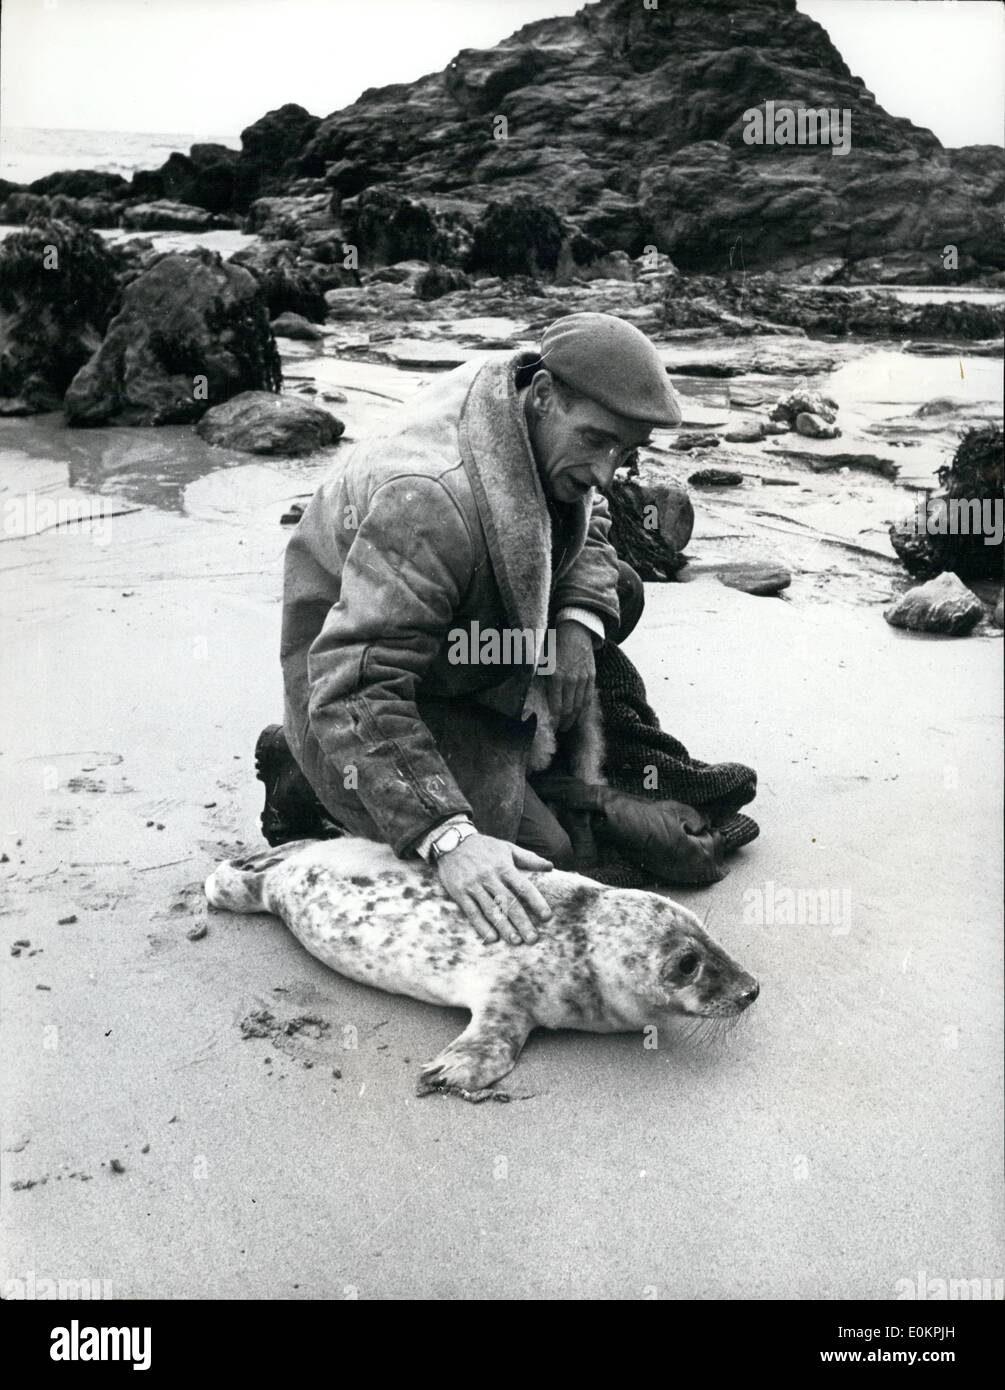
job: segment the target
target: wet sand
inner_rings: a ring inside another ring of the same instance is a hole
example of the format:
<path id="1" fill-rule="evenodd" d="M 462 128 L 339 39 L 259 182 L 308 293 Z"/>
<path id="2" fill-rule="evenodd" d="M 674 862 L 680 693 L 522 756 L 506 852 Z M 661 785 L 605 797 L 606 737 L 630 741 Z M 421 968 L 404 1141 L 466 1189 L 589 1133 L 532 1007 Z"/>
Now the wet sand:
<path id="1" fill-rule="evenodd" d="M 515 1077 L 527 1098 L 501 1107 L 413 1097 L 417 1067 L 457 1032 L 460 1015 L 371 991 L 326 972 L 272 919 L 209 913 L 200 884 L 220 856 L 259 842 L 252 746 L 262 724 L 279 717 L 280 514 L 325 464 L 212 458 L 183 431 L 61 431 L 56 421 L 3 422 L 4 497 L 104 498 L 128 514 L 0 543 L 4 666 L 2 842 L 4 1013 L 3 1145 L 4 1278 L 109 1279 L 114 1297 L 895 1298 L 899 1280 L 1001 1277 L 1001 634 L 985 626 L 968 640 L 920 638 L 888 628 L 880 609 L 904 578 L 878 539 L 873 560 L 799 534 L 791 518 L 755 518 L 749 496 L 700 498 L 690 583 L 647 586 L 647 615 L 627 646 L 662 720 L 699 758 L 743 760 L 758 768 L 760 836 L 715 888 L 677 893 L 761 982 L 762 997 L 726 1046 L 704 1048 L 665 1036 L 652 1051 L 637 1037 L 535 1036 Z M 328 371 L 346 389 L 350 433 L 424 379 L 387 365 L 336 362 Z M 711 559 L 769 541 L 795 574 L 785 599 L 753 598 L 719 584 Z M 884 478 L 802 474 L 801 501 L 830 533 L 850 505 L 887 505 L 897 490 Z M 240 1022 L 262 1008 L 278 1020 L 273 1036 L 245 1038 Z M 786 921 L 786 891 L 803 894 L 802 921 Z"/>
<path id="2" fill-rule="evenodd" d="M 214 861 L 239 843 L 256 843 L 258 793 L 249 756 L 259 725 L 279 711 L 277 599 L 282 540 L 268 478 L 259 478 L 262 506 L 238 524 L 144 512 L 117 519 L 108 545 L 61 533 L 17 544 L 13 612 L 6 611 L 4 940 L 32 943 L 4 961 L 6 1074 L 4 1095 L 5 1277 L 109 1278 L 118 1297 L 491 1297 L 893 1297 L 898 1278 L 1000 1276 L 1001 1233 L 999 644 L 994 640 L 924 641 L 891 631 L 877 613 L 749 598 L 709 578 L 648 590 L 648 617 L 629 645 L 663 721 L 701 757 L 742 758 L 759 768 L 761 836 L 715 889 L 679 894 L 762 982 L 762 998 L 724 1051 L 567 1034 L 533 1040 L 517 1074 L 529 1100 L 482 1108 L 412 1097 L 416 1067 L 457 1030 L 456 1016 L 347 983 L 321 968 L 272 919 L 206 915 L 199 883 Z M 240 1019 L 263 1006 L 282 1021 L 308 1013 L 331 1025 L 323 1038 L 242 1039 Z M 784 889 L 833 890 L 832 922 L 775 923 Z M 191 942 L 186 931 L 205 920 L 209 934 Z"/>

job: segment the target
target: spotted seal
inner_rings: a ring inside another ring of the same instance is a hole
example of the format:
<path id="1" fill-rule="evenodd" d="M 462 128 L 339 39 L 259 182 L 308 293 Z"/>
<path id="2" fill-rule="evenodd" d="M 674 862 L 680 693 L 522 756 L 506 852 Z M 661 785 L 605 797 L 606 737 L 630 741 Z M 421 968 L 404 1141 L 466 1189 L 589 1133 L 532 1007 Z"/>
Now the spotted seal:
<path id="1" fill-rule="evenodd" d="M 554 910 L 535 945 L 484 944 L 440 886 L 434 868 L 397 858 L 391 849 L 363 839 L 347 838 L 323 841 L 298 841 L 246 858 L 224 862 L 206 879 L 205 892 L 213 906 L 240 913 L 268 912 L 279 916 L 309 952 L 340 974 L 367 985 L 435 1004 L 470 1009 L 471 1020 L 461 1034 L 420 1070 L 418 1095 L 444 1090 L 474 1101 L 506 1095 L 489 1089 L 512 1070 L 530 1033 L 535 1027 L 603 1032 L 636 1031 L 680 1017 L 723 1019 L 738 1016 L 758 997 L 759 984 L 710 939 L 692 912 L 655 893 L 606 887 L 575 873 L 554 870 L 532 875 Z"/>

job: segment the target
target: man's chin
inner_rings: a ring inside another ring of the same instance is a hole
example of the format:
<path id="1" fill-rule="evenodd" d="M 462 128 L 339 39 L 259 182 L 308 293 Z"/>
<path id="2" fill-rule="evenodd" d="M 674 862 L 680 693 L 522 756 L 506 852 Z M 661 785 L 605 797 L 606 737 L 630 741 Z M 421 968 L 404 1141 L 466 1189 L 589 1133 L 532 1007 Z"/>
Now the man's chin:
<path id="1" fill-rule="evenodd" d="M 570 479 L 564 478 L 557 480 L 555 487 L 555 494 L 561 502 L 570 503 L 582 501 L 589 495 L 591 489 L 590 485 L 582 486 Z"/>

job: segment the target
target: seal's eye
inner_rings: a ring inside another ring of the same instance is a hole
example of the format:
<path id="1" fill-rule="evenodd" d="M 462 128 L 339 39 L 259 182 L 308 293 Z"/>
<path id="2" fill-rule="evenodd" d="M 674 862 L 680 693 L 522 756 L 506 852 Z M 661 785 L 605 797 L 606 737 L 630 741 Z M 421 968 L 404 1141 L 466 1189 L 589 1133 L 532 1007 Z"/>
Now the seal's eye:
<path id="1" fill-rule="evenodd" d="M 681 974 L 686 976 L 695 973 L 700 963 L 700 957 L 694 952 L 689 951 L 681 957 L 678 963 L 678 968 Z"/>

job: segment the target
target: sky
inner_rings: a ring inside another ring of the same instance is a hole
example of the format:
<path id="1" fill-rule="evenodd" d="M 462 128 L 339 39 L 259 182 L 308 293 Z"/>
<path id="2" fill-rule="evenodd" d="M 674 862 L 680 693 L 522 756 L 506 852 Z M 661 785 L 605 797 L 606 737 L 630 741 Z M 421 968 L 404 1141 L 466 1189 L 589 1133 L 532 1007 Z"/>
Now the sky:
<path id="1" fill-rule="evenodd" d="M 0 22 L 0 123 L 15 126 L 233 135 L 269 110 L 292 100 L 321 116 L 352 102 L 364 88 L 411 80 L 444 67 L 462 47 L 489 47 L 525 23 L 547 16 L 576 13 L 582 0 L 3 0 Z M 799 0 L 799 8 L 822 24 L 849 65 L 887 110 L 933 130 L 943 144 L 1005 143 L 1005 9 L 999 0 Z"/>

